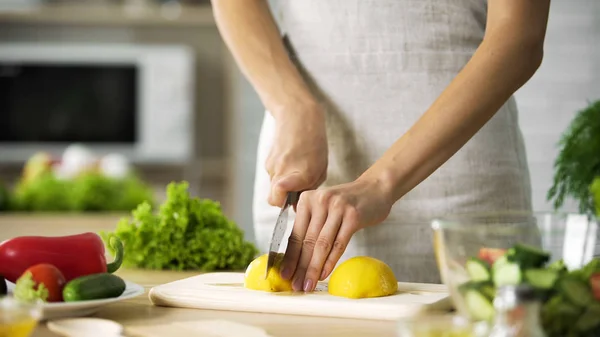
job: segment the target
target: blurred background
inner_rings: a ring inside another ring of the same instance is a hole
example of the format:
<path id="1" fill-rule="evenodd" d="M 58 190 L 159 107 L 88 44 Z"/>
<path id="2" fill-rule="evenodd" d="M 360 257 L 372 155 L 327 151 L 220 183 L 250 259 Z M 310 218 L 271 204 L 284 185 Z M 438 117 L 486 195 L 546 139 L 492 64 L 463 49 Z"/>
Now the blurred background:
<path id="1" fill-rule="evenodd" d="M 0 0 L 0 179 L 12 189 L 24 176 L 24 164 L 38 153 L 46 153 L 49 157 L 35 157 L 35 162 L 46 162 L 67 178 L 77 164 L 87 163 L 91 155 L 106 159 L 93 164 L 108 175 L 123 175 L 127 167 L 133 167 L 143 186 L 150 186 L 153 195 L 159 200 L 163 198 L 166 184 L 174 180 L 188 180 L 193 194 L 219 201 L 225 212 L 245 230 L 247 239 L 253 240 L 251 207 L 257 141 L 263 114 L 262 104 L 233 62 L 218 33 L 208 0 Z M 596 0 L 559 0 L 552 3 L 543 64 L 532 80 L 517 93 L 521 126 L 526 142 L 533 187 L 534 208 L 542 212 L 553 207 L 545 198 L 551 184 L 558 139 L 578 111 L 600 96 L 600 2 Z M 567 201 L 564 210 L 577 211 L 575 203 Z M 270 0 L 276 15 L 276 0 Z"/>

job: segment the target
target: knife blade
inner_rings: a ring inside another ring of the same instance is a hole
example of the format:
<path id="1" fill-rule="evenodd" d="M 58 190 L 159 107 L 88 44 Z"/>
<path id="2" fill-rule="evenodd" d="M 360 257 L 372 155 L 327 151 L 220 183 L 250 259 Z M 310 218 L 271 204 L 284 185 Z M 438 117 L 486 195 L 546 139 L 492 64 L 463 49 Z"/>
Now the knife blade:
<path id="1" fill-rule="evenodd" d="M 299 192 L 288 192 L 287 198 L 285 203 L 281 210 L 277 219 L 275 227 L 273 231 L 272 238 L 270 244 L 269 252 L 268 256 L 267 267 L 265 275 L 265 280 L 269 272 L 274 265 L 276 257 L 279 252 L 279 249 L 284 235 L 287 229 L 288 219 L 289 207 L 297 202 L 299 196 Z"/>

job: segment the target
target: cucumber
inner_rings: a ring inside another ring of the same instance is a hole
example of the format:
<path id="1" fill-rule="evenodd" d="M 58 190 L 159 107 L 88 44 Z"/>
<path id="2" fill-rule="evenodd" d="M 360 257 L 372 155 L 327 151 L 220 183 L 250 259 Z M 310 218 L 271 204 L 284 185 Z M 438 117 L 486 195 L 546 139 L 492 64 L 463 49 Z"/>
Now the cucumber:
<path id="1" fill-rule="evenodd" d="M 477 321 L 490 321 L 494 317 L 495 311 L 491 300 L 484 295 L 480 292 L 474 289 L 466 290 L 465 296 L 465 300 L 467 308 L 473 319 Z"/>
<path id="2" fill-rule="evenodd" d="M 483 282 L 478 282 L 470 281 L 460 285 L 458 288 L 459 292 L 464 296 L 470 291 L 476 291 L 480 293 L 491 301 L 493 301 L 495 294 L 495 289 L 493 284 L 489 281 Z"/>
<path id="3" fill-rule="evenodd" d="M 535 247 L 523 244 L 517 243 L 512 248 L 508 250 L 507 254 L 508 261 L 514 263 L 518 264 L 522 269 L 539 268 L 543 267 L 550 259 L 550 253 L 546 252 Z"/>
<path id="4" fill-rule="evenodd" d="M 506 285 L 517 285 L 521 283 L 522 279 L 522 274 L 520 266 L 516 263 L 506 262 L 495 269 L 493 276 L 493 282 L 496 287 L 500 287 Z"/>
<path id="5" fill-rule="evenodd" d="M 552 288 L 558 278 L 559 274 L 556 270 L 548 269 L 529 269 L 524 272 L 524 277 L 527 282 L 535 288 L 540 289 L 548 290 Z"/>
<path id="6" fill-rule="evenodd" d="M 487 264 L 483 261 L 475 257 L 469 259 L 466 263 L 466 269 L 469 276 L 472 281 L 479 282 L 487 281 L 491 280 L 491 273 Z"/>
<path id="7" fill-rule="evenodd" d="M 568 301 L 575 305 L 579 307 L 584 307 L 588 305 L 593 299 L 593 295 L 591 291 L 586 284 L 578 280 L 571 277 L 562 278 L 559 282 L 559 287 L 560 291 Z"/>
<path id="8" fill-rule="evenodd" d="M 63 289 L 63 298 L 65 302 L 69 302 L 102 299 L 118 297 L 125 291 L 126 285 L 123 279 L 111 273 L 100 273 L 83 276 L 72 280 L 67 283 Z"/>
<path id="9" fill-rule="evenodd" d="M 7 286 L 4 278 L 1 274 L 0 277 L 0 296 L 8 294 L 7 293 Z"/>

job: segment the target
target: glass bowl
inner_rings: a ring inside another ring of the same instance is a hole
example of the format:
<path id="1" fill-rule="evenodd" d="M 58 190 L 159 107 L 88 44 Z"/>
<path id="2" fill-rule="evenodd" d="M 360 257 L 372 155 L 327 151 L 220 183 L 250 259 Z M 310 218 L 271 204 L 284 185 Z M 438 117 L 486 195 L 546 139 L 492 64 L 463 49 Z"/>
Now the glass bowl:
<path id="1" fill-rule="evenodd" d="M 23 337 L 31 336 L 39 321 L 42 315 L 42 310 L 40 305 L 36 303 L 24 303 L 9 296 L 0 297 L 0 336 Z"/>
<path id="2" fill-rule="evenodd" d="M 488 337 L 490 325 L 485 322 L 473 322 L 463 317 L 457 315 L 440 313 L 428 313 L 430 314 L 410 317 L 399 320 L 397 333 L 397 337 Z"/>
<path id="3" fill-rule="evenodd" d="M 490 320 L 493 316 L 492 300 L 495 293 L 496 274 L 503 277 L 501 272 L 496 272 L 494 261 L 504 258 L 504 253 L 518 244 L 534 248 L 533 253 L 545 253 L 549 264 L 561 259 L 569 270 L 581 268 L 599 253 L 598 237 L 600 233 L 597 229 L 598 223 L 596 218 L 580 214 L 560 213 L 499 212 L 479 214 L 461 214 L 432 220 L 434 248 L 442 282 L 447 286 L 456 309 L 460 315 L 476 321 Z M 468 291 L 464 291 L 467 282 L 471 281 L 471 286 L 477 278 L 478 267 L 474 263 L 469 264 L 470 274 L 467 270 L 467 261 L 472 261 L 477 258 L 476 262 L 483 262 L 488 271 L 492 286 L 481 292 L 489 302 L 481 303 L 477 295 L 466 299 Z M 510 272 L 503 274 L 512 277 Z M 474 301 L 482 305 L 473 305 Z"/>

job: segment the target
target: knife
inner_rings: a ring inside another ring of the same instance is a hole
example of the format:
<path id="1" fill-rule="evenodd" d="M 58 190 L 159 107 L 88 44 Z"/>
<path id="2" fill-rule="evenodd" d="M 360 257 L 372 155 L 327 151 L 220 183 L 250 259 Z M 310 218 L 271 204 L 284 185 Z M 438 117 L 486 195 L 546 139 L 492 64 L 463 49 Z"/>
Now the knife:
<path id="1" fill-rule="evenodd" d="M 279 252 L 279 249 L 284 235 L 287 228 L 288 220 L 289 207 L 297 202 L 299 196 L 299 192 L 288 192 L 285 204 L 281 210 L 276 222 L 276 224 L 273 232 L 269 250 L 267 266 L 265 277 L 266 280 L 269 272 L 274 265 L 276 256 Z"/>

